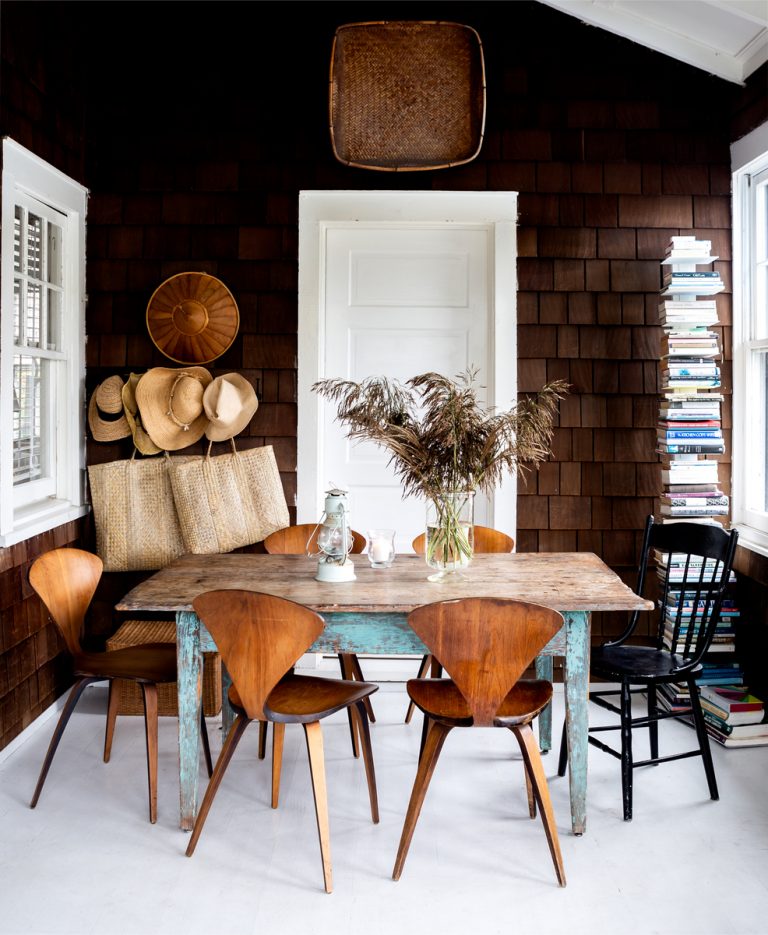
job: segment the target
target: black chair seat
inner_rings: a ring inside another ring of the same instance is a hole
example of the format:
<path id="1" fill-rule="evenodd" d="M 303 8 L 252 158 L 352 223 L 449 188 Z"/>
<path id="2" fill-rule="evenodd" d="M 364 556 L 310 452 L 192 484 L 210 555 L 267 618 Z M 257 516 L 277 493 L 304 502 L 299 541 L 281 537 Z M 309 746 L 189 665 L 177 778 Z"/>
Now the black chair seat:
<path id="1" fill-rule="evenodd" d="M 620 646 L 603 646 L 595 649 L 592 654 L 590 669 L 593 676 L 612 681 L 625 680 L 631 684 L 643 684 L 649 681 L 666 682 L 679 680 L 678 668 L 683 661 L 681 657 L 672 655 L 668 652 L 651 647 L 622 645 Z M 692 669 L 686 669 L 685 678 L 696 677 L 703 669 L 699 663 Z"/>

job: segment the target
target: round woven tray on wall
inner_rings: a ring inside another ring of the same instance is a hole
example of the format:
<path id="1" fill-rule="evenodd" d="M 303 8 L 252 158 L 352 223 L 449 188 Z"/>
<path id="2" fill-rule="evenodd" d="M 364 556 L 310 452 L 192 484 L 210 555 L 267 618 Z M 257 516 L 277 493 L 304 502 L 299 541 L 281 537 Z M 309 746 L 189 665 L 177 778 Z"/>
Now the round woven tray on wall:
<path id="1" fill-rule="evenodd" d="M 346 165 L 383 171 L 411 171 L 446 168 L 472 161 L 482 146 L 485 117 L 485 76 L 482 46 L 478 33 L 470 27 L 455 23 L 423 21 L 381 21 L 349 24 L 337 28 L 333 44 L 330 77 L 330 129 L 334 155 Z"/>
<path id="2" fill-rule="evenodd" d="M 150 337 L 157 348 L 168 358 L 182 365 L 197 365 L 209 363 L 219 357 L 231 346 L 239 330 L 239 311 L 235 299 L 225 284 L 215 277 L 201 272 L 183 272 L 170 277 L 155 290 L 147 305 L 146 320 Z"/>

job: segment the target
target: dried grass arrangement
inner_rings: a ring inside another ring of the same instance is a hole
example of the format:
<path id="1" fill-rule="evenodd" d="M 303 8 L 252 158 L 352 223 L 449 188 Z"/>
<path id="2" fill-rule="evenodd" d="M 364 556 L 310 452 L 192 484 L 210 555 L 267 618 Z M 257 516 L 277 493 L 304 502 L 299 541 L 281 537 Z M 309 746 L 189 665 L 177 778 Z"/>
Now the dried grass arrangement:
<path id="1" fill-rule="evenodd" d="M 469 368 L 454 379 L 432 372 L 417 375 L 403 383 L 384 377 L 371 377 L 359 382 L 330 378 L 316 382 L 312 390 L 337 405 L 337 421 L 347 426 L 348 438 L 373 441 L 389 451 L 390 463 L 403 486 L 403 496 L 423 496 L 436 507 L 437 525 L 431 534 L 427 528 L 427 562 L 437 567 L 466 565 L 472 555 L 471 528 L 457 515 L 461 497 L 473 496 L 476 491 L 490 493 L 508 473 L 535 468 L 550 455 L 554 423 L 559 401 L 568 393 L 569 385 L 561 380 L 549 382 L 536 394 L 522 397 L 517 404 L 504 412 L 484 407 L 478 399 L 477 369 Z"/>

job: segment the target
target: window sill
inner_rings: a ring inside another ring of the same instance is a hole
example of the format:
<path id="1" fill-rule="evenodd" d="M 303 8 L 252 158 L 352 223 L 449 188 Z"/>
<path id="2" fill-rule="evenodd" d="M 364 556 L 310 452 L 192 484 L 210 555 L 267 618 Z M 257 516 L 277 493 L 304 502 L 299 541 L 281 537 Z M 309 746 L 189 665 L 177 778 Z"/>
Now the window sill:
<path id="1" fill-rule="evenodd" d="M 50 500 L 43 506 L 38 504 L 16 511 L 14 518 L 14 526 L 12 530 L 0 536 L 0 547 L 8 547 L 29 539 L 34 536 L 51 530 L 86 515 L 90 509 L 89 505 L 74 506 L 68 502 L 55 500 Z"/>
<path id="2" fill-rule="evenodd" d="M 738 530 L 739 534 L 738 546 L 761 555 L 768 557 L 768 534 L 749 526 L 737 523 L 733 526 Z"/>

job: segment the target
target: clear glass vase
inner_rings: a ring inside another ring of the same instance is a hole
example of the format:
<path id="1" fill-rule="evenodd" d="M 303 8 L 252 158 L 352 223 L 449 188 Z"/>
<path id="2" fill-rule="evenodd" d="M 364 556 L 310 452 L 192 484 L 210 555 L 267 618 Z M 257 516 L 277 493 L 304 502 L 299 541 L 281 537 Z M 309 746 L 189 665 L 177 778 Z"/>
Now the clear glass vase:
<path id="1" fill-rule="evenodd" d="M 440 581 L 451 575 L 457 575 L 471 563 L 474 550 L 474 492 L 447 492 L 427 501 L 426 518 L 425 555 L 427 565 L 436 570 L 434 574 L 427 576 L 429 581 Z"/>

